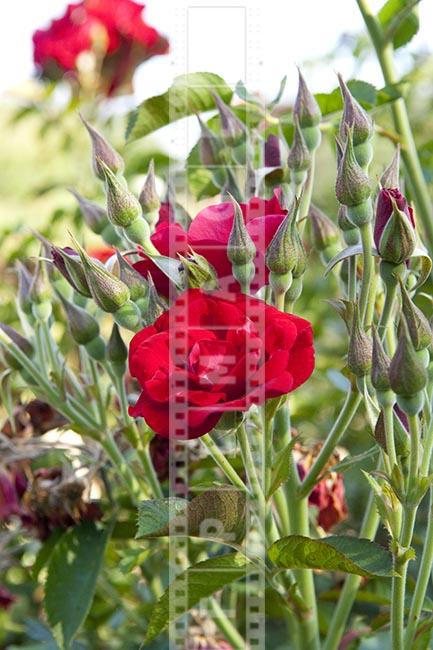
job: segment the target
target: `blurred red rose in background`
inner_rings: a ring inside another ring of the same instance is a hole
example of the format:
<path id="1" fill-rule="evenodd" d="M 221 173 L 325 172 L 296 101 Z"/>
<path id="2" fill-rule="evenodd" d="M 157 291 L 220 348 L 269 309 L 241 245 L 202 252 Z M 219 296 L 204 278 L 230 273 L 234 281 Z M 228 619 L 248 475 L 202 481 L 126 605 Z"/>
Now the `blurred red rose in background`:
<path id="1" fill-rule="evenodd" d="M 69 4 L 64 15 L 60 18 L 53 20 L 47 28 L 38 30 L 33 34 L 34 54 L 34 61 L 37 67 L 47 79 L 60 79 L 64 73 L 77 71 L 79 56 L 86 52 L 93 52 L 98 59 L 103 92 L 110 96 L 121 89 L 129 90 L 132 76 L 137 66 L 142 62 L 157 54 L 165 54 L 168 50 L 168 41 L 155 29 L 147 24 L 143 18 L 144 6 L 131 0 L 83 0 L 82 2 Z"/>

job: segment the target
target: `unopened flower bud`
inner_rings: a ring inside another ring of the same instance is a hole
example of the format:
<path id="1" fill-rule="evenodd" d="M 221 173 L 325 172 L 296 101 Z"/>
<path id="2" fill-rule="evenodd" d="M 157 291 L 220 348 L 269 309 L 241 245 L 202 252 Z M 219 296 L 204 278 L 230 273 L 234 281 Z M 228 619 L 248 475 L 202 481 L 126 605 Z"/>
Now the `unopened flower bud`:
<path id="1" fill-rule="evenodd" d="M 218 279 L 215 270 L 203 256 L 192 251 L 188 258 L 178 254 L 179 259 L 186 274 L 186 286 L 189 288 L 201 288 L 205 290 L 215 290 L 218 286 Z"/>
<path id="2" fill-rule="evenodd" d="M 88 227 L 97 234 L 101 234 L 104 229 L 109 223 L 107 214 L 104 208 L 103 208 L 94 202 L 88 200 L 80 195 L 79 193 L 72 189 L 70 189 L 71 194 L 74 196 L 78 203 L 83 217 Z"/>
<path id="3" fill-rule="evenodd" d="M 304 181 L 308 170 L 311 164 L 311 155 L 304 138 L 302 131 L 296 118 L 294 119 L 294 132 L 292 146 L 289 153 L 287 163 L 289 168 L 291 169 L 294 176 L 295 183 L 300 183 Z"/>
<path id="4" fill-rule="evenodd" d="M 340 242 L 340 235 L 337 227 L 329 217 L 315 205 L 311 204 L 309 212 L 309 215 L 312 228 L 312 239 L 314 247 L 319 251 L 324 251 L 329 248 L 333 247 Z"/>
<path id="5" fill-rule="evenodd" d="M 91 297 L 91 294 L 82 263 L 77 252 L 70 247 L 60 248 L 52 245 L 52 260 L 54 265 L 73 288 L 77 292 L 86 297 Z"/>
<path id="6" fill-rule="evenodd" d="M 291 209 L 282 221 L 268 247 L 266 253 L 266 265 L 272 274 L 277 275 L 282 275 L 291 274 L 298 261 L 298 248 L 294 235 L 296 228 L 296 222 L 298 211 L 298 204 L 294 203 Z"/>
<path id="7" fill-rule="evenodd" d="M 20 262 L 20 261 L 16 261 L 16 266 L 18 278 L 18 302 L 21 308 L 25 314 L 29 315 L 32 311 L 32 301 L 30 293 L 30 289 L 32 284 L 33 277 L 25 266 Z"/>
<path id="8" fill-rule="evenodd" d="M 264 167 L 281 167 L 281 159 L 280 144 L 278 136 L 271 133 L 267 138 L 264 145 Z"/>
<path id="9" fill-rule="evenodd" d="M 123 282 L 101 265 L 90 258 L 81 246 L 77 244 L 78 249 L 87 282 L 92 296 L 98 306 L 104 311 L 113 313 L 120 309 L 129 299 L 130 295 L 129 289 Z"/>
<path id="10" fill-rule="evenodd" d="M 432 342 L 432 331 L 428 320 L 421 310 L 414 304 L 401 279 L 399 277 L 402 299 L 402 307 L 409 334 L 415 350 L 417 352 L 429 347 Z"/>
<path id="11" fill-rule="evenodd" d="M 115 273 L 119 278 L 129 289 L 130 297 L 133 302 L 136 302 L 140 299 L 147 298 L 149 289 L 145 280 L 126 260 L 119 251 L 116 251 L 118 272 Z"/>
<path id="12" fill-rule="evenodd" d="M 397 144 L 393 157 L 388 167 L 384 171 L 380 179 L 380 184 L 382 188 L 399 188 L 400 168 L 400 144 Z"/>
<path id="13" fill-rule="evenodd" d="M 140 203 L 136 198 L 118 179 L 108 166 L 101 160 L 99 160 L 100 166 L 103 172 L 106 183 L 107 207 L 108 218 L 112 224 L 125 228 L 142 216 L 142 211 Z"/>
<path id="14" fill-rule="evenodd" d="M 27 357 L 31 357 L 33 354 L 33 346 L 29 341 L 10 326 L 1 322 L 0 323 L 0 328 L 6 335 Z M 21 365 L 10 352 L 5 348 L 3 350 L 7 363 L 14 369 L 19 370 L 21 369 Z"/>
<path id="15" fill-rule="evenodd" d="M 120 156 L 100 133 L 81 116 L 81 119 L 89 134 L 92 144 L 92 163 L 95 175 L 102 180 L 105 180 L 105 174 L 101 162 L 105 164 L 113 174 L 118 174 L 123 172 L 124 166 L 123 160 Z"/>
<path id="16" fill-rule="evenodd" d="M 336 184 L 336 194 L 339 202 L 348 207 L 355 207 L 365 203 L 370 196 L 371 191 L 368 178 L 358 163 L 355 156 L 353 147 L 352 134 L 351 130 L 349 129 L 346 140 L 342 159 L 338 168 Z M 348 218 L 353 222 L 350 213 Z"/>
<path id="17" fill-rule="evenodd" d="M 303 129 L 316 126 L 320 123 L 321 113 L 319 106 L 314 96 L 309 90 L 307 86 L 304 78 L 300 70 L 298 68 L 299 81 L 298 86 L 298 90 L 294 105 L 293 112 L 298 121 L 301 128 Z"/>
<path id="18" fill-rule="evenodd" d="M 113 326 L 112 330 L 107 346 L 106 352 L 108 361 L 114 365 L 121 367 L 125 365 L 128 355 L 128 351 L 126 346 L 121 336 L 118 325 L 115 323 Z"/>
<path id="19" fill-rule="evenodd" d="M 296 261 L 295 265 L 292 270 L 293 279 L 298 279 L 303 276 L 306 270 L 307 264 L 307 256 L 304 245 L 295 221 L 294 221 L 292 226 L 293 230 L 293 239 L 296 252 Z"/>
<path id="20" fill-rule="evenodd" d="M 375 326 L 372 330 L 373 345 L 372 354 L 372 369 L 371 374 L 372 384 L 378 393 L 382 393 L 390 391 L 390 383 L 389 374 L 390 360 L 384 350 Z"/>
<path id="21" fill-rule="evenodd" d="M 44 262 L 39 261 L 34 269 L 32 283 L 29 292 L 32 303 L 32 312 L 36 319 L 41 320 L 47 320 L 52 313 L 51 294 L 49 286 L 47 270 Z"/>
<path id="22" fill-rule="evenodd" d="M 415 222 L 412 209 L 398 189 L 382 189 L 379 193 L 376 210 L 376 217 L 374 229 L 374 241 L 379 254 L 382 259 L 395 264 L 399 264 L 410 258 L 416 246 L 416 239 Z"/>
<path id="23" fill-rule="evenodd" d="M 80 345 L 85 345 L 99 335 L 99 325 L 95 318 L 82 308 L 72 303 L 60 295 L 59 295 L 67 317 L 68 326 L 73 339 Z"/>
<path id="24" fill-rule="evenodd" d="M 348 355 L 348 369 L 357 377 L 362 377 L 370 373 L 372 362 L 372 341 L 361 327 L 359 315 L 359 308 L 355 306 L 349 342 Z"/>
<path id="25" fill-rule="evenodd" d="M 232 198 L 234 213 L 233 223 L 227 246 L 227 257 L 233 265 L 245 264 L 252 261 L 254 259 L 256 252 L 256 248 L 249 233 L 246 228 L 242 211 L 237 201 Z"/>
<path id="26" fill-rule="evenodd" d="M 239 119 L 220 97 L 217 93 L 212 93 L 219 113 L 221 124 L 221 132 L 223 137 L 229 145 L 233 145 L 237 144 L 245 137 L 246 131 L 244 124 Z"/>
<path id="27" fill-rule="evenodd" d="M 223 146 L 223 143 L 209 127 L 203 122 L 197 113 L 197 118 L 199 122 L 201 132 L 201 136 L 199 142 L 200 161 L 205 167 L 210 167 L 218 165 L 220 161 L 219 154 Z"/>
<path id="28" fill-rule="evenodd" d="M 427 382 L 427 373 L 425 368 L 418 356 L 408 334 L 405 324 L 400 328 L 400 332 L 397 349 L 391 361 L 389 375 L 392 390 L 397 394 L 399 406 L 409 415 L 416 414 L 420 408 L 420 401 L 416 399 L 423 390 Z"/>
<path id="29" fill-rule="evenodd" d="M 365 142 L 371 138 L 373 134 L 373 125 L 370 117 L 353 96 L 340 74 L 338 74 L 339 83 L 344 102 L 344 108 L 340 128 L 340 136 L 344 142 L 347 131 L 347 127 L 351 127 L 353 134 L 353 143 L 355 147 Z"/>
<path id="30" fill-rule="evenodd" d="M 159 217 L 159 211 L 161 204 L 156 188 L 153 158 L 149 164 L 147 176 L 146 176 L 143 187 L 139 196 L 139 202 L 142 208 L 144 217 L 152 230 L 158 221 Z"/>

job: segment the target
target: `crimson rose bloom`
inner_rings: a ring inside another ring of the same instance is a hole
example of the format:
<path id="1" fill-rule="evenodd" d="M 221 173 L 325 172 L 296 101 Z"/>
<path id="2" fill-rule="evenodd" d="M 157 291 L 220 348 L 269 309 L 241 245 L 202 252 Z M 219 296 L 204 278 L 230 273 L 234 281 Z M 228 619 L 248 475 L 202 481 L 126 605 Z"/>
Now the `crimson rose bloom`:
<path id="1" fill-rule="evenodd" d="M 61 77 L 64 72 L 75 72 L 77 65 L 77 58 L 83 52 L 92 50 L 97 42 L 105 42 L 105 54 L 102 64 L 101 74 L 105 87 L 105 91 L 109 96 L 125 84 L 129 84 L 133 73 L 138 64 L 156 54 L 165 54 L 168 49 L 168 41 L 142 20 L 144 6 L 131 0 L 84 0 L 80 2 L 68 5 L 64 16 L 55 20 L 45 29 L 38 30 L 33 34 L 34 54 L 34 62 L 44 76 L 50 79 Z"/>
<path id="2" fill-rule="evenodd" d="M 193 220 L 187 233 L 180 225 L 167 219 L 163 221 L 160 210 L 160 219 L 151 240 L 161 255 L 175 257 L 179 254 L 186 255 L 189 246 L 197 253 L 205 257 L 216 271 L 222 290 L 239 291 L 241 286 L 232 278 L 232 266 L 227 256 L 227 246 L 234 219 L 234 209 L 231 201 L 209 206 L 200 211 Z M 268 273 L 265 263 L 265 255 L 266 249 L 287 212 L 280 204 L 280 193 L 277 191 L 272 199 L 267 200 L 254 196 L 248 203 L 240 205 L 247 228 L 255 244 L 257 251 L 255 260 L 256 274 L 252 284 L 252 290 L 256 291 L 267 283 Z M 158 292 L 167 297 L 169 296 L 169 280 L 148 257 L 133 265 L 145 278 L 150 271 Z"/>
<path id="3" fill-rule="evenodd" d="M 260 300 L 254 299 L 242 294 L 231 294 L 220 291 L 208 294 L 198 289 L 190 289 L 179 297 L 172 306 L 151 325 L 143 329 L 132 338 L 129 351 L 129 366 L 131 374 L 140 383 L 141 393 L 136 405 L 130 408 L 130 415 L 143 418 L 155 432 L 164 437 L 194 438 L 203 435 L 215 427 L 223 413 L 227 411 L 245 411 L 253 404 L 263 403 L 265 399 L 281 396 L 292 391 L 307 380 L 314 368 L 314 354 L 312 328 L 309 322 L 293 315 L 284 313 Z"/>
<path id="4" fill-rule="evenodd" d="M 384 188 L 379 193 L 377 201 L 375 224 L 374 225 L 374 242 L 378 251 L 380 247 L 380 241 L 384 230 L 393 212 L 392 199 L 394 199 L 398 207 L 407 217 L 409 222 L 415 231 L 415 221 L 412 207 L 410 207 L 406 199 L 397 188 L 388 189 Z"/>

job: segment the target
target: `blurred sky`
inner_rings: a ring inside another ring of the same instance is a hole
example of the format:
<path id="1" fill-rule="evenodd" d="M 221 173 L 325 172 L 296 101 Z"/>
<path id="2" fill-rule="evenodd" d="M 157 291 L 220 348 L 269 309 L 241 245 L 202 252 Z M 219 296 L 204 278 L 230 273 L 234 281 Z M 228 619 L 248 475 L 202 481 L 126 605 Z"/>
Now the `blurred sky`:
<path id="1" fill-rule="evenodd" d="M 136 76 L 136 94 L 138 99 L 165 90 L 175 73 L 204 69 L 220 73 L 228 81 L 235 82 L 240 75 L 259 84 L 261 89 L 269 98 L 275 93 L 282 77 L 288 73 L 288 94 L 296 85 L 295 63 L 301 63 L 307 59 L 322 59 L 333 47 L 342 33 L 362 30 L 362 23 L 355 0 L 251 0 L 243 3 L 238 0 L 224 0 L 209 2 L 202 0 L 186 3 L 179 0 L 148 0 L 146 10 L 146 20 L 170 37 L 172 48 L 170 56 L 158 57 L 142 67 Z M 33 73 L 31 35 L 36 28 L 44 26 L 54 17 L 61 15 L 66 5 L 65 0 L 2 0 L 0 10 L 0 44 L 2 65 L 0 71 L 0 92 L 6 90 L 29 77 Z M 420 4 L 421 30 L 411 45 L 411 49 L 431 48 L 433 17 L 433 0 L 422 0 Z M 315 92 L 328 90 L 336 86 L 334 70 L 329 66 L 319 66 L 309 82 Z M 363 69 L 365 80 L 380 84 L 381 80 L 377 65 L 373 62 Z M 338 68 L 345 75 L 353 75 L 353 64 L 349 56 L 338 62 Z M 379 8 L 383 1 L 372 0 L 372 7 Z M 247 47 L 249 59 L 245 76 L 245 52 Z"/>

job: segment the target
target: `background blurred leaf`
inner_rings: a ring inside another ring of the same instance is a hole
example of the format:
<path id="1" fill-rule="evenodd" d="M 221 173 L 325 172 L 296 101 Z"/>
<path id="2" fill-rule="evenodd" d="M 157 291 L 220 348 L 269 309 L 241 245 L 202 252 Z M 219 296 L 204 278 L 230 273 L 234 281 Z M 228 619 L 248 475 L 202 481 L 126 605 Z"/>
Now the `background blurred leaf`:
<path id="1" fill-rule="evenodd" d="M 386 35 L 392 42 L 395 49 L 398 49 L 408 43 L 418 31 L 419 27 L 419 19 L 416 5 L 421 1 L 419 0 L 387 0 L 378 13 L 378 19 Z"/>
<path id="2" fill-rule="evenodd" d="M 62 650 L 68 650 L 75 635 L 86 618 L 91 606 L 96 587 L 96 583 L 101 567 L 107 542 L 111 531 L 111 526 L 102 529 L 90 522 L 86 522 L 67 531 L 57 544 L 51 555 L 48 567 L 48 573 L 45 588 L 45 608 L 48 620 L 54 636 Z"/>

